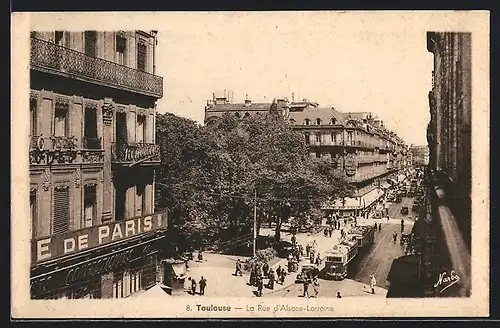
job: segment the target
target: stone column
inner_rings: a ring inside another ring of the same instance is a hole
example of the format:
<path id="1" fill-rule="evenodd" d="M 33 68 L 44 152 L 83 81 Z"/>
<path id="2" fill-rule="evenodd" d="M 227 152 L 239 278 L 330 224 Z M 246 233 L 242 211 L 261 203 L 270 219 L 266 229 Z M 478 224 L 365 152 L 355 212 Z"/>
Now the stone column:
<path id="1" fill-rule="evenodd" d="M 112 158 L 111 150 L 112 150 L 113 131 L 114 105 L 112 99 L 106 98 L 103 105 L 103 136 L 104 158 L 103 181 L 103 197 L 102 220 L 103 223 L 111 221 L 113 217 L 112 213 L 113 207 L 113 192 L 111 164 Z"/>

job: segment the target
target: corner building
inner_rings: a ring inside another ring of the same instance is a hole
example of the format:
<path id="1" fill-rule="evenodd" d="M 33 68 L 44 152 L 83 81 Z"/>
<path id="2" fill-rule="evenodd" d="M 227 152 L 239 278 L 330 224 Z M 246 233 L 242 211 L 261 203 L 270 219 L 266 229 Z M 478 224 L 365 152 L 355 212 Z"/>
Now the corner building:
<path id="1" fill-rule="evenodd" d="M 117 298 L 126 297 L 155 284 L 162 276 L 160 261 L 167 224 L 167 213 L 154 210 L 154 187 L 155 168 L 160 162 L 160 149 L 155 143 L 155 103 L 163 95 L 163 79 L 155 74 L 155 47 L 157 43 L 157 31 L 77 32 L 31 32 L 30 83 L 30 139 L 29 150 L 30 172 L 31 255 L 31 297 L 35 299 L 79 298 Z"/>

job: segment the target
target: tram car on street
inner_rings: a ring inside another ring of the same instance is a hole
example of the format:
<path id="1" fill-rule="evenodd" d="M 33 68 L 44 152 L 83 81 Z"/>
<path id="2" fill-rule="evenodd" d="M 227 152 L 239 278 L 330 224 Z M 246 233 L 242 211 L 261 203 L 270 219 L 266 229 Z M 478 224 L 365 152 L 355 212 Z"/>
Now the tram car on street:
<path id="1" fill-rule="evenodd" d="M 345 240 L 339 244 L 334 246 L 332 250 L 326 252 L 325 257 L 325 263 L 324 274 L 325 278 L 331 278 L 335 280 L 343 280 L 347 276 L 348 268 L 348 264 L 357 256 L 358 252 L 358 242 L 355 240 Z"/>
<path id="2" fill-rule="evenodd" d="M 374 242 L 375 227 L 370 225 L 371 226 L 357 226 L 351 229 L 347 233 L 349 239 L 357 241 L 360 250 L 364 250 L 371 247 Z"/>

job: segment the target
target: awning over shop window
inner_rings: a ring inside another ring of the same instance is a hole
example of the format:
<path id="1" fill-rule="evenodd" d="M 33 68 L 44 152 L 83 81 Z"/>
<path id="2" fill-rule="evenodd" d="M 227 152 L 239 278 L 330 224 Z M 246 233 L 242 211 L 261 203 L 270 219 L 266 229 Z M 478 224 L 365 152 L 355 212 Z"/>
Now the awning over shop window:
<path id="1" fill-rule="evenodd" d="M 170 296 L 159 283 L 153 287 L 137 295 L 138 298 L 142 298 L 159 299 Z"/>
<path id="2" fill-rule="evenodd" d="M 383 190 L 379 189 L 380 188 L 375 188 L 361 197 L 361 204 L 362 208 L 365 208 L 369 206 L 378 199 L 384 194 Z"/>
<path id="3" fill-rule="evenodd" d="M 329 202 L 323 206 L 323 209 L 345 210 L 359 209 L 360 207 L 360 200 L 357 198 L 352 198 L 346 197 L 344 203 L 341 198 L 331 202 Z"/>
<path id="4" fill-rule="evenodd" d="M 383 189 L 387 189 L 391 187 L 392 186 L 388 183 L 386 182 L 382 184 L 381 187 Z"/>
<path id="5" fill-rule="evenodd" d="M 174 272 L 178 279 L 179 278 L 183 278 L 185 275 L 186 271 L 186 267 L 185 263 L 174 263 L 176 264 L 171 264 L 172 268 Z"/>

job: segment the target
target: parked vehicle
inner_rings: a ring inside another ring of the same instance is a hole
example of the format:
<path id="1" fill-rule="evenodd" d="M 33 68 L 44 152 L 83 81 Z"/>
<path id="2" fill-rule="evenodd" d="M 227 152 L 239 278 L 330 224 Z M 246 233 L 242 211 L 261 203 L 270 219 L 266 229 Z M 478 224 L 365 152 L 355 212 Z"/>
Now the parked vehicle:
<path id="1" fill-rule="evenodd" d="M 408 215 L 409 214 L 409 210 L 408 206 L 402 206 L 400 212 L 400 213 L 404 215 Z"/>
<path id="2" fill-rule="evenodd" d="M 307 263 L 302 265 L 302 267 L 301 271 L 297 276 L 295 282 L 296 283 L 303 283 L 306 281 L 311 281 L 315 278 L 319 276 L 319 271 L 318 267 L 314 264 L 309 264 Z"/>

